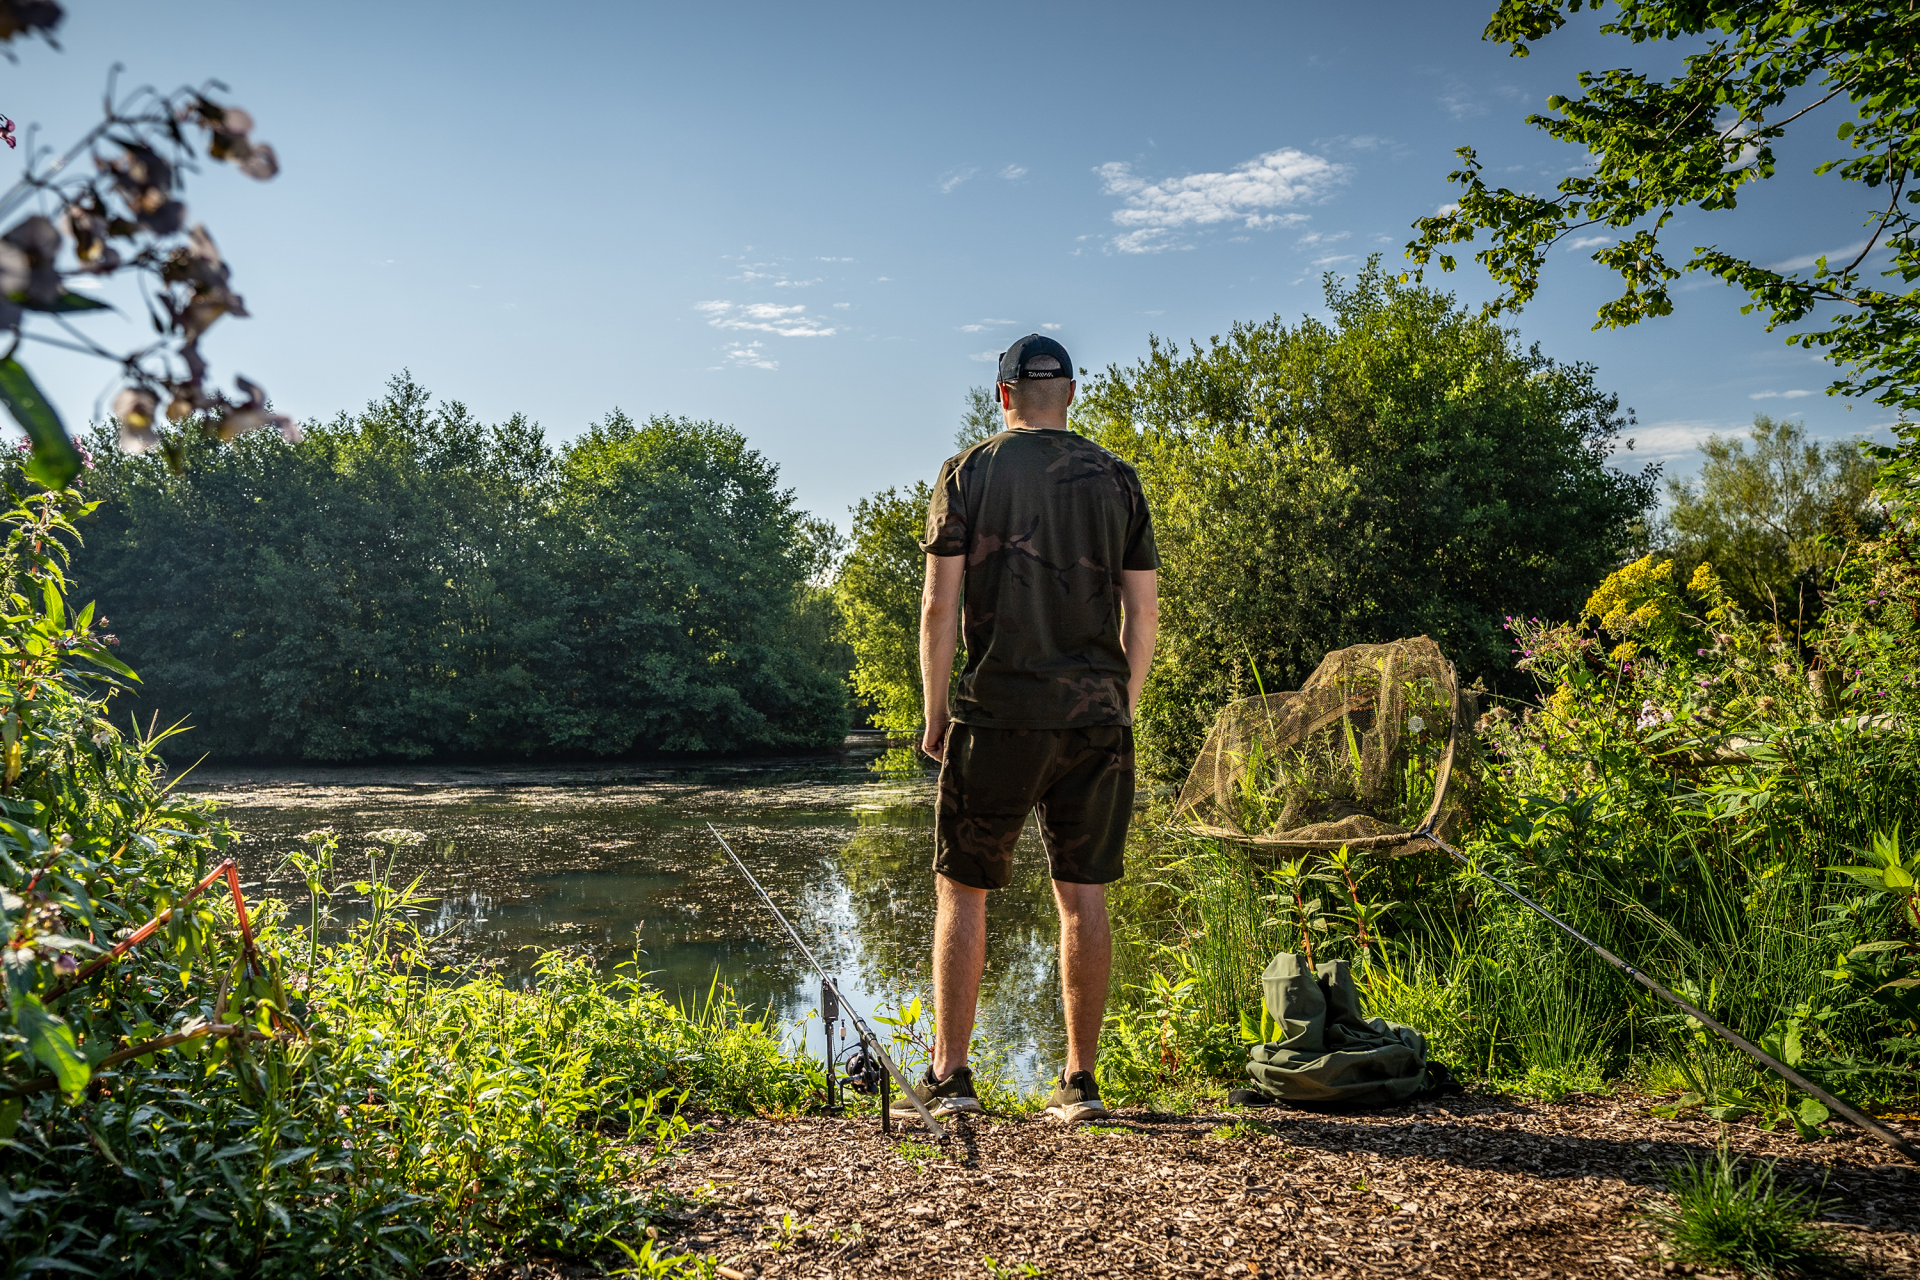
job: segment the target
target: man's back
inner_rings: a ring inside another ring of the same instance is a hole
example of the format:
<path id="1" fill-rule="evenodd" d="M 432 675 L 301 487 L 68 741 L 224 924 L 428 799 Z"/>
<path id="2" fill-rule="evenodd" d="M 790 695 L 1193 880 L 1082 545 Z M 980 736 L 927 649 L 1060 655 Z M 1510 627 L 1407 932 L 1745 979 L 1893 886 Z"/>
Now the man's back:
<path id="1" fill-rule="evenodd" d="M 931 556 L 965 556 L 963 634 L 968 658 L 952 710 L 960 724 L 1048 730 L 1132 722 L 1127 693 L 1129 665 L 1121 643 L 1121 572 L 1154 569 L 1158 564 L 1146 505 L 1134 468 L 1092 442 L 1065 430 L 1020 429 L 1001 432 L 944 463 L 929 512 L 924 550 Z"/>

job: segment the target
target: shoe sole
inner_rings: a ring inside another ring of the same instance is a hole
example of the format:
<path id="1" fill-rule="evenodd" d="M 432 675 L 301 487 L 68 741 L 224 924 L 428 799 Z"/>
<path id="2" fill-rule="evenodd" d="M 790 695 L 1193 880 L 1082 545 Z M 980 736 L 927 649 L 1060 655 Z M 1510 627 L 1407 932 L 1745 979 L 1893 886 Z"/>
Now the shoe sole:
<path id="1" fill-rule="evenodd" d="M 1108 1110 L 1100 1103 L 1096 1101 L 1089 1103 L 1084 1102 L 1049 1106 L 1045 1113 L 1069 1125 L 1108 1116 Z"/>

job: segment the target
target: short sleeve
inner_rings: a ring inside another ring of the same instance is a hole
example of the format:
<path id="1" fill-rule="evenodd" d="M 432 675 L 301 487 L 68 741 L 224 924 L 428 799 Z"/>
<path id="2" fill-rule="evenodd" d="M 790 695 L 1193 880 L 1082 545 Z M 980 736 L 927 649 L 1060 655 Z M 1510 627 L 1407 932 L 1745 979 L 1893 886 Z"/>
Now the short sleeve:
<path id="1" fill-rule="evenodd" d="M 925 536 L 919 545 L 925 554 L 938 557 L 949 557 L 967 554 L 969 535 L 964 498 L 960 485 L 959 466 L 960 458 L 956 457 L 943 464 L 929 504 Z"/>
<path id="2" fill-rule="evenodd" d="M 1130 571 L 1157 570 L 1160 566 L 1150 513 L 1136 473 L 1128 467 L 1125 472 L 1131 511 L 1122 568 Z"/>

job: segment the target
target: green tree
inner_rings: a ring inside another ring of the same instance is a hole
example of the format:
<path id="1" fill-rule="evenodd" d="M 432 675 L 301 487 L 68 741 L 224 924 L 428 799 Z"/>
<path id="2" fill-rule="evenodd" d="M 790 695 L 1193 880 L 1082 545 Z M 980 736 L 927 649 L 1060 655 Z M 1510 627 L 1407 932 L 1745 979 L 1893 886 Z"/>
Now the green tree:
<path id="1" fill-rule="evenodd" d="M 891 488 L 855 503 L 850 548 L 836 580 L 835 592 L 854 659 L 851 681 L 855 693 L 868 704 L 871 723 L 895 737 L 916 736 L 923 724 L 918 648 L 918 624 L 925 558 L 919 547 L 931 498 L 931 484 L 921 480 L 906 490 Z"/>
<path id="2" fill-rule="evenodd" d="M 565 665 L 572 640 L 548 584 L 540 526 L 552 464 L 538 427 L 522 416 L 489 428 L 456 402 L 434 406 L 428 391 L 403 374 L 361 414 L 314 426 L 298 446 L 262 432 L 225 449 L 200 436 L 183 437 L 188 467 L 178 475 L 156 456 L 118 456 L 99 439 L 101 465 L 84 487 L 103 500 L 75 566 L 146 673 L 137 705 L 168 720 L 190 714 L 197 728 L 187 745 L 222 757 L 267 756 L 344 759 L 486 750 L 535 750 L 551 708 L 538 673 Z"/>
<path id="3" fill-rule="evenodd" d="M 1770 328 L 1812 320 L 1816 327 L 1789 336 L 1787 342 L 1826 352 L 1850 372 L 1829 387 L 1830 394 L 1873 394 L 1883 404 L 1920 408 L 1920 288 L 1877 288 L 1874 280 L 1920 280 L 1920 189 L 1912 180 L 1920 149 L 1914 118 L 1920 107 L 1920 9 L 1868 1 L 1731 0 L 1715 5 L 1668 0 L 1621 0 L 1618 16 L 1599 29 L 1638 45 L 1687 39 L 1705 42 L 1666 80 L 1624 68 L 1579 74 L 1580 97 L 1553 96 L 1528 122 L 1560 141 L 1579 146 L 1592 162 L 1545 195 L 1490 186 L 1475 150 L 1462 147 L 1458 201 L 1419 223 L 1408 253 L 1417 263 L 1456 267 L 1445 247 L 1489 232 L 1492 244 L 1474 255 L 1505 291 L 1491 308 L 1517 307 L 1534 296 L 1548 253 L 1567 237 L 1601 228 L 1617 234 L 1591 257 L 1621 277 L 1623 293 L 1600 309 L 1598 326 L 1616 327 L 1671 313 L 1668 284 L 1686 272 L 1704 272 L 1744 289 Z M 1713 245 L 1700 246 L 1678 267 L 1669 263 L 1661 236 L 1681 212 L 1735 210 L 1744 187 L 1776 176 L 1775 144 L 1793 127 L 1823 112 L 1845 150 L 1817 164 L 1812 173 L 1861 183 L 1871 191 L 1866 238 L 1832 262 L 1822 255 L 1806 271 L 1764 266 Z M 1522 56 L 1582 8 L 1601 9 L 1605 0 L 1501 0 L 1484 33 Z M 1891 255 L 1883 270 L 1862 271 L 1876 249 Z"/>
<path id="4" fill-rule="evenodd" d="M 966 394 L 966 405 L 961 426 L 955 435 L 954 444 L 957 449 L 964 450 L 1006 429 L 1004 415 L 998 403 L 995 386 L 990 384 L 971 387 Z"/>
<path id="5" fill-rule="evenodd" d="M 845 730 L 847 656 L 824 583 L 836 554 L 832 530 L 798 512 L 771 467 L 729 428 L 661 419 L 639 426 L 617 414 L 556 457 L 524 415 L 490 427 L 402 375 L 362 413 L 312 427 L 297 445 L 263 432 L 227 448 L 191 434 L 183 438 L 188 466 L 178 474 L 158 458 L 104 454 L 83 488 L 102 501 L 73 566 L 146 674 L 137 696 L 142 713 L 193 720 L 188 748 L 226 758 L 273 756 L 331 760 L 471 754 L 780 749 L 836 743 Z"/>
<path id="6" fill-rule="evenodd" d="M 856 695 L 867 703 L 871 723 L 895 737 L 917 737 L 924 723 L 918 652 L 919 609 L 924 578 L 925 555 L 918 548 L 933 490 L 922 480 L 904 491 L 895 486 L 858 502 L 853 509 L 851 544 L 834 586 L 847 642 L 853 655 L 852 684 Z M 1006 428 L 992 386 L 975 386 L 967 390 L 961 423 L 954 437 L 955 448 L 963 450 Z M 954 675 L 964 667 L 964 647 L 956 651 Z"/>
<path id="7" fill-rule="evenodd" d="M 820 570 L 818 542 L 772 465 L 729 426 L 658 416 L 639 424 L 617 411 L 561 451 L 552 536 L 559 549 L 555 574 L 570 605 L 579 654 L 559 695 L 566 709 L 554 718 L 554 745 L 598 753 L 810 748 L 840 742 L 847 729 L 846 691 L 838 674 L 812 666 L 794 635 L 808 576 Z"/>
<path id="8" fill-rule="evenodd" d="M 1872 532 L 1876 519 L 1868 503 L 1877 467 L 1851 442 L 1811 443 L 1801 423 L 1756 415 L 1748 442 L 1714 436 L 1700 447 L 1705 459 L 1698 483 L 1669 480 L 1670 509 L 1665 521 L 1669 548 L 1687 571 L 1703 561 L 1710 562 L 1750 615 L 1806 624 L 1816 615 L 1848 542 Z"/>
<path id="9" fill-rule="evenodd" d="M 1163 777 L 1183 773 L 1219 708 L 1232 697 L 1297 686 L 1328 649 L 1425 633 L 1434 637 L 1465 674 L 1497 681 L 1509 667 L 1503 614 L 1571 615 L 1625 550 L 1655 488 L 1655 467 L 1629 475 L 1606 465 L 1624 420 L 1587 365 L 1560 365 L 1442 293 L 1384 276 L 1375 260 L 1350 286 L 1326 280 L 1331 322 L 1245 324 L 1186 352 L 1155 339 L 1146 358 L 1130 368 L 1110 367 L 1085 387 L 1074 427 L 1137 465 L 1153 511 L 1162 559 L 1160 645 L 1140 714 L 1139 735 L 1148 766 Z"/>

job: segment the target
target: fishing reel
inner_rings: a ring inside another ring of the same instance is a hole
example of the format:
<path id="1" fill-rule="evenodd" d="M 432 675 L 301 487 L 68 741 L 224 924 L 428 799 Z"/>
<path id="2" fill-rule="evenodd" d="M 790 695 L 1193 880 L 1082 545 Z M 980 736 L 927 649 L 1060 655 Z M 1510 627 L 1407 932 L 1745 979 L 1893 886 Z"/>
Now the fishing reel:
<path id="1" fill-rule="evenodd" d="M 869 1052 L 863 1039 L 848 1052 L 844 1064 L 844 1083 L 856 1092 L 865 1096 L 873 1096 L 879 1092 L 884 1074 L 884 1069 L 875 1056 Z"/>

